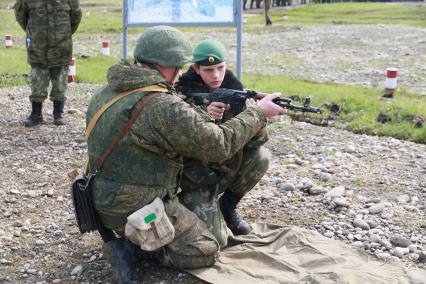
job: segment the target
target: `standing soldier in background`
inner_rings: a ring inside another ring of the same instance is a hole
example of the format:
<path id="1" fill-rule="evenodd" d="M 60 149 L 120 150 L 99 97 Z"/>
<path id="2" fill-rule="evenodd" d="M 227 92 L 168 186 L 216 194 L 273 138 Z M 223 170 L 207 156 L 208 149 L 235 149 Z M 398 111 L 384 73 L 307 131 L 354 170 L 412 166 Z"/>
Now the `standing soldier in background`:
<path id="1" fill-rule="evenodd" d="M 182 191 L 179 196 L 182 203 L 206 223 L 207 227 L 214 235 L 222 247 L 226 246 L 228 237 L 227 226 L 236 235 L 244 235 L 249 233 L 251 229 L 249 225 L 236 211 L 236 207 L 245 194 L 255 186 L 263 176 L 269 167 L 269 151 L 261 146 L 268 141 L 267 130 L 263 128 L 231 158 L 220 163 L 208 163 L 192 158 L 185 158 L 182 179 L 180 184 Z M 176 87 L 177 91 L 183 95 L 191 93 L 207 93 L 218 88 L 225 88 L 243 90 L 243 85 L 227 68 L 226 61 L 227 53 L 225 48 L 221 42 L 210 38 L 199 43 L 193 51 L 193 64 L 190 68 L 179 80 Z M 225 122 L 233 117 L 228 105 L 221 102 L 212 102 L 207 106 L 199 106 L 193 105 L 194 109 L 205 117 L 207 121 Z M 186 102 L 191 103 L 191 97 Z M 217 197 L 222 193 L 221 199 Z"/>
<path id="2" fill-rule="evenodd" d="M 30 77 L 31 92 L 30 99 L 32 106 L 32 110 L 30 115 L 24 122 L 25 126 L 30 127 L 40 124 L 43 120 L 42 111 L 42 105 L 47 96 L 47 90 L 51 80 L 52 86 L 49 99 L 53 101 L 53 109 L 54 125 L 63 125 L 63 111 L 67 86 L 68 65 L 72 55 L 72 34 L 76 31 L 81 19 L 82 14 L 79 5 L 79 0 L 40 0 L 36 1 L 22 0 L 17 0 L 14 6 L 16 19 L 22 28 L 26 33 L 26 42 L 28 58 L 28 62 L 31 66 Z"/>

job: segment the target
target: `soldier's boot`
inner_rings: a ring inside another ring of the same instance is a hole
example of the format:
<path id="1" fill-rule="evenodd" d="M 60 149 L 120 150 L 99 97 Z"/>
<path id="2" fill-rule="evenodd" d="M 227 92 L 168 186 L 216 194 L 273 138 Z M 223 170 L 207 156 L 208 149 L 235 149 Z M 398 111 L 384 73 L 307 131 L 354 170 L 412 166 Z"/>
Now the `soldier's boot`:
<path id="1" fill-rule="evenodd" d="M 54 110 L 53 111 L 54 125 L 65 125 L 63 115 L 64 101 L 53 101 Z"/>
<path id="2" fill-rule="evenodd" d="M 42 103 L 32 102 L 31 101 L 32 106 L 32 110 L 31 113 L 28 118 L 24 120 L 24 125 L 27 127 L 32 127 L 39 124 L 43 121 L 42 110 Z"/>
<path id="3" fill-rule="evenodd" d="M 237 205 L 243 197 L 244 195 L 240 193 L 237 193 L 229 191 L 225 191 L 225 193 L 220 197 L 219 202 L 220 208 L 229 229 L 236 235 L 245 235 L 249 233 L 251 229 L 248 223 L 240 216 L 236 210 Z"/>
<path id="4" fill-rule="evenodd" d="M 129 241 L 123 238 L 118 238 L 104 243 L 103 247 L 103 251 L 106 258 L 112 266 L 112 273 L 113 279 L 115 283 L 122 284 L 136 284 L 139 283 L 131 278 L 136 268 L 136 264 L 138 263 L 137 253 L 134 245 Z"/>

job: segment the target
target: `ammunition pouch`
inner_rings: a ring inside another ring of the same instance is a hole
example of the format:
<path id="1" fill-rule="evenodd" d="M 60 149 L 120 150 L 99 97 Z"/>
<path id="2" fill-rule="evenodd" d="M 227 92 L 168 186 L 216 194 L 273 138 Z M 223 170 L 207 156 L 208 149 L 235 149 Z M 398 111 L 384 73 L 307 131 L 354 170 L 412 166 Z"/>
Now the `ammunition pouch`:
<path id="1" fill-rule="evenodd" d="M 72 183 L 72 195 L 75 212 L 76 219 L 79 229 L 82 234 L 93 231 L 98 230 L 98 225 L 96 212 L 93 205 L 92 194 L 92 190 L 91 186 L 94 175 L 87 176 L 83 173 L 79 173 L 74 179 Z"/>

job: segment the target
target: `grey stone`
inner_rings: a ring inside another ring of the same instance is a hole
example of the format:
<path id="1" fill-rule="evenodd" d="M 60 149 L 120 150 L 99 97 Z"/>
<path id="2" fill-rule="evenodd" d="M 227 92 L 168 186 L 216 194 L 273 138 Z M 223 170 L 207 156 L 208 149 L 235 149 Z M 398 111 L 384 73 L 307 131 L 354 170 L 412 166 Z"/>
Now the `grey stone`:
<path id="1" fill-rule="evenodd" d="M 318 195 L 323 193 L 324 191 L 325 193 L 325 189 L 321 187 L 317 186 L 313 187 L 309 189 L 309 194 L 312 195 Z"/>
<path id="2" fill-rule="evenodd" d="M 395 247 L 393 251 L 393 255 L 397 257 L 402 258 L 404 255 L 409 253 L 409 249 L 405 247 Z"/>
<path id="3" fill-rule="evenodd" d="M 83 269 L 82 265 L 78 265 L 71 271 L 70 275 L 73 276 L 80 276 L 82 274 L 83 270 Z"/>
<path id="4" fill-rule="evenodd" d="M 384 209 L 385 207 L 383 203 L 378 203 L 368 208 L 370 214 L 376 214 L 381 213 Z"/>
<path id="5" fill-rule="evenodd" d="M 355 218 L 353 222 L 354 226 L 360 228 L 364 230 L 369 230 L 370 228 L 370 226 L 363 220 L 359 218 Z"/>
<path id="6" fill-rule="evenodd" d="M 406 248 L 412 244 L 411 241 L 401 236 L 392 236 L 390 239 L 390 241 L 393 245 L 397 247 L 401 247 Z"/>
<path id="7" fill-rule="evenodd" d="M 283 192 L 294 191 L 295 189 L 294 185 L 290 183 L 283 183 L 285 184 L 281 184 L 279 188 L 279 191 Z"/>
<path id="8" fill-rule="evenodd" d="M 343 186 L 339 186 L 332 189 L 324 195 L 326 196 L 324 197 L 330 198 L 334 198 L 343 196 L 345 192 L 345 188 Z"/>
<path id="9" fill-rule="evenodd" d="M 350 206 L 350 203 L 345 199 L 347 198 L 335 198 L 333 201 L 333 203 L 337 205 L 337 206 L 348 207 Z"/>

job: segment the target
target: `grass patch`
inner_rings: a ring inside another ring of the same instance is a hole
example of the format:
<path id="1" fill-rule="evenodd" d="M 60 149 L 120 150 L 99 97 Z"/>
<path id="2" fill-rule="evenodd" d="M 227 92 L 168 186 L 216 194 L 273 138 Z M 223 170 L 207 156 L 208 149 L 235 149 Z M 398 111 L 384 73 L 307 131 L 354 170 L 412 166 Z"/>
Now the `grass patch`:
<path id="1" fill-rule="evenodd" d="M 93 83 L 100 84 L 106 82 L 106 76 L 108 68 L 119 60 L 113 57 L 99 56 L 93 56 L 95 57 L 83 58 L 79 58 L 77 64 L 77 82 L 82 83 Z"/>
<path id="2" fill-rule="evenodd" d="M 28 84 L 27 80 L 30 68 L 26 60 L 27 56 L 25 48 L 23 45 L 14 45 L 13 48 L 3 49 L 0 53 L 0 73 L 0 87 L 7 87 Z M 112 57 L 100 56 L 94 56 L 87 58 L 77 58 L 77 81 L 81 83 L 102 83 L 106 82 L 106 72 L 111 65 L 119 61 L 119 59 Z"/>
<path id="3" fill-rule="evenodd" d="M 27 80 L 30 68 L 26 60 L 26 51 L 24 47 L 15 45 L 11 48 L 0 47 L 0 83 L 0 87 L 7 87 L 27 84 Z"/>
<path id="4" fill-rule="evenodd" d="M 274 26 L 281 25 L 315 25 L 322 24 L 326 25 L 335 24 L 399 24 L 419 26 L 426 26 L 426 7 L 416 7 L 403 4 L 375 3 L 335 3 L 331 4 L 311 4 L 296 8 L 287 10 L 286 8 L 274 8 L 270 13 Z M 112 0 L 80 0 L 81 7 L 83 14 L 83 18 L 76 35 L 112 34 L 122 33 L 122 1 Z M 25 34 L 16 22 L 12 7 L 15 1 L 7 0 L 0 0 L 0 35 L 11 34 L 16 38 L 20 37 L 24 38 Z M 258 14 L 247 17 L 247 22 L 244 26 L 249 32 L 251 26 L 255 25 L 264 24 L 264 17 L 262 12 Z M 196 27 L 183 27 L 182 31 L 202 31 L 206 28 Z M 128 33 L 140 33 L 144 28 L 130 28 Z M 234 31 L 234 28 L 215 27 L 207 29 L 212 30 L 230 30 Z M 289 21 L 283 21 L 282 16 L 284 11 L 288 13 L 289 17 Z M 249 9 L 244 13 L 251 13 Z"/>
<path id="5" fill-rule="evenodd" d="M 285 24 L 304 24 L 315 25 L 322 24 L 326 25 L 333 24 L 400 24 L 418 26 L 426 26 L 426 7 L 416 7 L 403 4 L 389 3 L 331 3 L 329 4 L 311 4 L 296 8 L 287 10 L 286 8 L 273 9 L 270 13 L 274 25 Z M 264 24 L 264 18 L 262 14 L 261 16 L 247 17 L 248 24 Z M 282 18 L 284 11 L 288 13 L 288 20 L 284 21 Z"/>
<path id="6" fill-rule="evenodd" d="M 403 90 L 398 90 L 394 99 L 382 99 L 383 89 L 364 88 L 346 85 L 332 84 L 322 84 L 291 79 L 285 76 L 271 76 L 255 74 L 244 74 L 243 79 L 244 84 L 247 88 L 267 92 L 273 92 L 280 91 L 284 96 L 305 98 L 310 96 L 312 106 L 323 106 L 329 103 L 337 103 L 341 108 L 341 112 L 334 122 L 336 126 L 350 130 L 354 132 L 386 136 L 426 143 L 426 125 L 416 128 L 412 120 L 415 115 L 426 118 L 426 97 L 413 94 Z M 15 47 L 0 53 L 0 62 L 4 62 L 0 67 L 0 87 L 26 84 L 29 67 L 25 60 L 26 56 L 25 50 L 19 47 Z M 118 58 L 101 56 L 96 56 L 87 58 L 77 58 L 77 83 L 94 83 L 101 84 L 106 82 L 106 72 L 111 65 L 117 62 Z M 386 113 L 392 120 L 384 124 L 376 121 L 380 112 Z M 331 113 L 326 110 L 325 114 L 319 115 L 313 114 L 309 115 L 314 119 L 325 118 Z"/>
<path id="7" fill-rule="evenodd" d="M 426 118 L 426 97 L 417 95 L 404 90 L 397 90 L 395 98 L 391 99 L 382 98 L 383 90 L 374 88 L 364 88 L 346 85 L 334 84 L 329 83 L 324 84 L 295 80 L 281 76 L 270 76 L 254 74 L 244 74 L 244 83 L 247 88 L 267 92 L 281 91 L 282 95 L 290 97 L 297 96 L 303 98 L 310 97 L 312 106 L 324 106 L 330 103 L 335 103 L 341 106 L 342 112 L 338 115 L 335 125 L 341 128 L 345 128 L 354 132 L 385 136 L 391 136 L 396 138 L 426 143 L 426 124 L 421 127 L 416 127 L 412 120 L 415 115 Z M 377 122 L 377 117 L 382 111 L 391 117 L 391 121 L 386 123 Z M 324 118 L 331 114 L 327 109 L 323 115 L 309 115 L 314 118 L 322 117 Z"/>

